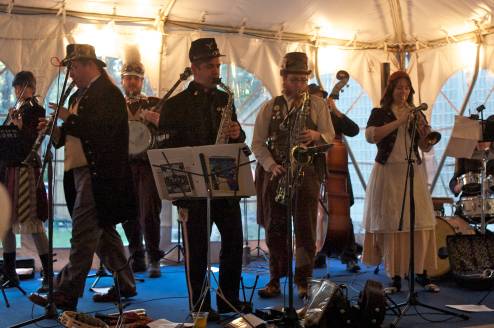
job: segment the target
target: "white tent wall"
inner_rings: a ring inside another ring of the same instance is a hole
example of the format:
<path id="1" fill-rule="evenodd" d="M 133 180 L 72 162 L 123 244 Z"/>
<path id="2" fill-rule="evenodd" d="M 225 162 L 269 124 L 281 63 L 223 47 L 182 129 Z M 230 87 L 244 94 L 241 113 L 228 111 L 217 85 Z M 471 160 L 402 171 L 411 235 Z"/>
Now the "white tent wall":
<path id="1" fill-rule="evenodd" d="M 313 70 L 316 47 L 308 43 L 258 38 L 239 33 L 215 33 L 197 30 L 169 29 L 164 37 L 150 24 L 94 23 L 84 19 L 67 17 L 65 21 L 60 17 L 44 15 L 14 15 L 0 14 L 0 59 L 14 74 L 21 70 L 32 70 L 39 81 L 37 93 L 44 97 L 58 72 L 58 68 L 50 64 L 51 57 L 63 58 L 65 54 L 65 45 L 73 42 L 94 44 L 98 56 L 124 58 L 123 51 L 126 44 L 136 44 L 140 49 L 147 76 L 156 95 L 163 96 L 172 86 L 186 67 L 190 66 L 188 51 L 192 41 L 201 37 L 216 37 L 221 52 L 226 56 L 222 58 L 223 63 L 238 65 L 251 73 L 260 80 L 273 96 L 281 93 L 281 79 L 279 73 L 279 67 L 285 53 L 289 51 L 305 51 L 309 56 Z M 461 43 L 453 43 L 440 47 L 423 48 L 412 54 L 408 69 L 417 92 L 415 102 L 427 102 L 430 106 L 428 117 L 433 109 L 432 105 L 445 82 L 456 72 L 466 67 L 473 70 L 474 64 L 474 56 L 464 56 L 465 46 Z M 398 69 L 399 65 L 394 54 L 383 49 L 360 49 L 348 47 L 325 46 L 322 42 L 318 52 L 318 65 L 320 74 L 333 73 L 338 69 L 343 69 L 349 72 L 352 79 L 358 82 L 372 100 L 373 105 L 377 106 L 381 97 L 381 63 L 390 62 L 392 72 Z M 494 72 L 494 35 L 484 38 L 480 67 Z M 28 254 L 32 255 L 33 247 L 28 247 Z M 332 86 L 324 85 L 328 89 Z"/>
<path id="2" fill-rule="evenodd" d="M 21 70 L 32 70 L 37 79 L 37 93 L 41 95 L 45 95 L 53 79 L 57 73 L 57 68 L 49 63 L 52 56 L 61 56 L 64 52 L 64 29 L 60 19 L 52 17 L 34 16 L 24 16 L 8 15 L 0 14 L 0 38 L 1 42 L 0 51 L 0 59 L 14 74 Z"/>

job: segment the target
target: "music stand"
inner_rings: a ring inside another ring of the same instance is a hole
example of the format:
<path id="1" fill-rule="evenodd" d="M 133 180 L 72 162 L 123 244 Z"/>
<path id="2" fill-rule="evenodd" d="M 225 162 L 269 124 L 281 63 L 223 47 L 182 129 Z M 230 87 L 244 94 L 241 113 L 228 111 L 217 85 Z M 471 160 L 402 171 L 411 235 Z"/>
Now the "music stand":
<path id="1" fill-rule="evenodd" d="M 248 147 L 244 144 L 225 144 L 191 147 L 149 150 L 148 155 L 159 194 L 161 199 L 174 200 L 206 199 L 207 209 L 207 219 L 206 226 L 208 243 L 207 244 L 207 267 L 202 290 L 198 300 L 198 310 L 200 312 L 209 293 L 214 290 L 210 280 L 212 276 L 217 285 L 216 294 L 235 312 L 248 321 L 242 313 L 225 298 L 217 281 L 211 270 L 210 232 L 211 226 L 211 201 L 216 198 L 245 197 L 255 195 L 255 191 L 252 174 L 248 157 Z"/>
<path id="2" fill-rule="evenodd" d="M 178 264 L 182 262 L 181 256 L 184 256 L 184 247 L 182 244 L 181 235 L 182 225 L 182 224 L 179 219 L 177 222 L 178 225 L 177 228 L 178 237 L 177 235 L 177 243 L 165 251 L 164 254 L 163 258 L 167 261 L 172 261 Z M 177 253 L 177 260 L 170 260 L 166 258 L 166 256 L 174 251 L 175 249 Z"/>
<path id="3" fill-rule="evenodd" d="M 21 145 L 20 131 L 18 127 L 14 125 L 10 125 L 6 126 L 0 126 L 0 161 L 11 162 L 20 162 L 25 159 L 22 147 L 18 147 Z"/>

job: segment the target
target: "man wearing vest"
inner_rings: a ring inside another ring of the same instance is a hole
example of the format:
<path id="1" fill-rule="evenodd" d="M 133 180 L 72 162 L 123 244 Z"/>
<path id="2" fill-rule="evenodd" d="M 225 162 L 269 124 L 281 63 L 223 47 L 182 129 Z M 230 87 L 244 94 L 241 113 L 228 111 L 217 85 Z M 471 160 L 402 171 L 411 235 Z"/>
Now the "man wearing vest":
<path id="1" fill-rule="evenodd" d="M 328 110 L 323 100 L 318 97 L 310 96 L 301 104 L 297 104 L 301 94 L 307 91 L 308 78 L 311 72 L 308 68 L 308 59 L 306 53 L 292 52 L 285 55 L 280 72 L 283 84 L 283 94 L 269 101 L 260 111 L 255 121 L 252 149 L 258 162 L 256 173 L 256 182 L 258 209 L 258 222 L 265 227 L 267 243 L 270 255 L 270 281 L 265 287 L 259 290 L 259 296 L 267 298 L 281 294 L 279 279 L 287 275 L 288 265 L 292 265 L 287 254 L 287 210 L 285 205 L 278 203 L 275 199 L 281 179 L 287 173 L 287 168 L 283 164 L 289 161 L 290 148 L 295 145 L 290 145 L 288 132 L 292 129 L 292 123 L 303 109 L 307 108 L 309 112 L 305 122 L 305 129 L 295 136 L 297 145 L 314 146 L 331 143 L 335 135 Z M 317 210 L 320 182 L 313 164 L 308 164 L 303 170 L 299 184 L 294 193 L 292 213 L 296 239 L 296 250 L 295 254 L 296 264 L 294 280 L 298 288 L 298 295 L 302 298 L 307 296 L 307 280 L 312 274 L 315 251 Z"/>

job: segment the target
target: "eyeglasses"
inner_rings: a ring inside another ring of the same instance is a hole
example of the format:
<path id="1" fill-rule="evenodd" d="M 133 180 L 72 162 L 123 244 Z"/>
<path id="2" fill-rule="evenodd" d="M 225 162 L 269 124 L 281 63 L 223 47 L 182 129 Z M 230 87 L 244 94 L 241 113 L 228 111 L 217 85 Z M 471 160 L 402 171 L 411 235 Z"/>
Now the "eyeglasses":
<path id="1" fill-rule="evenodd" d="M 303 77 L 298 78 L 294 77 L 292 77 L 288 79 L 289 82 L 294 83 L 300 82 L 303 83 L 307 83 L 308 81 L 308 79 Z"/>

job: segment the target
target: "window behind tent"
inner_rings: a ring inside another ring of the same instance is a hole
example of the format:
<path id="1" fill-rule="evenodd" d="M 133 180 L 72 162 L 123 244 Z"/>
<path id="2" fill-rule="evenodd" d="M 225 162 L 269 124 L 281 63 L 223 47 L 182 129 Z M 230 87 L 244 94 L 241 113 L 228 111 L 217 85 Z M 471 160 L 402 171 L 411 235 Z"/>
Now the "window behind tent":
<path id="1" fill-rule="evenodd" d="M 437 170 L 437 167 L 445 150 L 453 128 L 455 115 L 459 115 L 463 101 L 468 91 L 472 78 L 473 72 L 470 70 L 463 70 L 457 72 L 453 75 L 445 82 L 435 100 L 432 108 L 431 125 L 434 130 L 439 132 L 443 135 L 440 141 L 433 149 L 433 153 L 430 158 L 432 170 L 428 173 L 430 183 Z M 468 117 L 471 114 L 477 114 L 476 108 L 483 104 L 485 105 L 484 115 L 484 119 L 494 114 L 494 74 L 488 70 L 480 69 L 476 83 L 474 87 L 468 104 L 463 115 Z M 441 169 L 440 174 L 433 192 L 433 197 L 454 197 L 449 189 L 449 182 L 454 173 L 455 159 L 447 156 L 444 166 Z M 446 215 L 451 213 L 446 209 Z"/>
<path id="2" fill-rule="evenodd" d="M 15 92 L 12 86 L 12 82 L 14 78 L 14 74 L 6 67 L 4 63 L 0 61 L 0 121 L 3 123 L 7 116 L 9 108 L 13 107 L 16 101 L 15 96 Z"/>
<path id="3" fill-rule="evenodd" d="M 368 143 L 365 138 L 365 128 L 373 106 L 371 100 L 366 92 L 357 81 L 350 76 L 348 86 L 343 88 L 339 95 L 339 100 L 336 100 L 336 104 L 339 110 L 350 118 L 360 127 L 360 131 L 358 135 L 354 137 L 347 137 L 348 146 L 353 153 L 355 157 L 358 167 L 361 172 L 366 184 L 374 164 L 374 160 L 377 150 L 375 146 Z M 351 208 L 351 215 L 354 227 L 355 233 L 359 233 L 363 232 L 362 220 L 363 216 L 365 196 L 365 190 L 358 176 L 355 164 L 349 158 L 348 163 L 355 203 Z M 324 87 L 330 94 L 334 85 L 338 82 L 335 77 L 336 71 L 334 72 L 325 72 L 319 76 Z M 316 79 L 312 79 L 309 83 L 317 83 Z"/>

